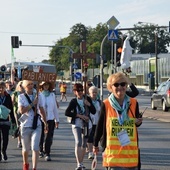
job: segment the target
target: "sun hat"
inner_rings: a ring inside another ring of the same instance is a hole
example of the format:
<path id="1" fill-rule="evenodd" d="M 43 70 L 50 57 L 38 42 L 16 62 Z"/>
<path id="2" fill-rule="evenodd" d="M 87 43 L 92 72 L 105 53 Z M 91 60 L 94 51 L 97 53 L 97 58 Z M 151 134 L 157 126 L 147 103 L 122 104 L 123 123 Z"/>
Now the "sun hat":
<path id="1" fill-rule="evenodd" d="M 43 81 L 39 84 L 39 88 L 42 89 L 43 89 L 43 85 L 45 84 L 49 84 L 49 89 L 51 92 L 54 88 L 54 83 L 46 81 Z"/>
<path id="2" fill-rule="evenodd" d="M 39 84 L 39 86 L 43 86 L 45 84 L 50 84 L 48 85 L 53 84 L 51 82 L 43 81 Z"/>

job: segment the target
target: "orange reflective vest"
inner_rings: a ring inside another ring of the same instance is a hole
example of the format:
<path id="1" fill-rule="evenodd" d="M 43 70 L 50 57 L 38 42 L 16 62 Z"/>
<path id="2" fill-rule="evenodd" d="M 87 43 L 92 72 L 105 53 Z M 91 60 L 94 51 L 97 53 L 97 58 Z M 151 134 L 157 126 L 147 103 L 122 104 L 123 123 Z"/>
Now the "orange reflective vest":
<path id="1" fill-rule="evenodd" d="M 103 166 L 106 167 L 133 167 L 137 167 L 138 165 L 138 146 L 137 129 L 135 123 L 135 115 L 136 103 L 137 103 L 136 99 L 132 98 L 130 98 L 130 108 L 128 112 L 129 120 L 130 121 L 125 121 L 122 126 L 120 124 L 119 126 L 118 116 L 117 112 L 112 107 L 110 104 L 108 99 L 104 100 L 104 102 L 106 110 L 106 133 L 107 135 L 106 148 L 103 154 Z M 117 133 L 121 131 L 123 129 L 125 129 L 130 139 L 130 144 L 129 144 L 125 146 L 121 146 L 117 136 Z"/>
<path id="2" fill-rule="evenodd" d="M 61 84 L 60 87 L 60 91 L 61 93 L 65 93 L 66 91 L 67 86 L 65 84 Z"/>

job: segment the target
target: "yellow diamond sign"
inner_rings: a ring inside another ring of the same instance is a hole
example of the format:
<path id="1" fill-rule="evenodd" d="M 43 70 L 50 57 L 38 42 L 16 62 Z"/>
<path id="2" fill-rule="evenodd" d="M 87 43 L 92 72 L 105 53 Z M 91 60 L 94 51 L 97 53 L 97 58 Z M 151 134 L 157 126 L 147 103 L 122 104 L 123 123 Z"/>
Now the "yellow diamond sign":
<path id="1" fill-rule="evenodd" d="M 113 15 L 107 22 L 108 26 L 109 24 L 109 29 L 115 29 L 118 24 L 119 26 L 119 22 Z"/>

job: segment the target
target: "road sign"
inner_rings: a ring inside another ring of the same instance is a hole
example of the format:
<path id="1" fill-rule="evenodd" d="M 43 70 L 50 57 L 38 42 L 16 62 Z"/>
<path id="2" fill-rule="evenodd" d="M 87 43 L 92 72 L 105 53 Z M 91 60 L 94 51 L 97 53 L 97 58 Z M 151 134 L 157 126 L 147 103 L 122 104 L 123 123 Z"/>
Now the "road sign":
<path id="1" fill-rule="evenodd" d="M 109 29 L 115 29 L 118 24 L 119 26 L 119 22 L 113 15 L 107 22 L 108 26 L 109 24 Z"/>
<path id="2" fill-rule="evenodd" d="M 76 63 L 73 63 L 72 68 L 74 69 L 78 69 L 78 67 Z"/>
<path id="3" fill-rule="evenodd" d="M 108 39 L 114 41 L 118 40 L 118 31 L 116 30 L 108 30 Z"/>
<path id="4" fill-rule="evenodd" d="M 76 72 L 74 75 L 76 79 L 81 79 L 82 74 L 80 72 Z"/>

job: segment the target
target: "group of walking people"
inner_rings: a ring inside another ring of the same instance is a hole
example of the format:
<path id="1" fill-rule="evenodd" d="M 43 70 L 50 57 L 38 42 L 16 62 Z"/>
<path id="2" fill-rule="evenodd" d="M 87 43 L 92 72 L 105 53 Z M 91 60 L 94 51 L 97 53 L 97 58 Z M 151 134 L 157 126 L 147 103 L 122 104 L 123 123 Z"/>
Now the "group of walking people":
<path id="1" fill-rule="evenodd" d="M 107 83 L 107 88 L 110 93 L 109 97 L 101 101 L 98 94 L 98 88 L 92 85 L 86 89 L 86 95 L 84 92 L 84 86 L 80 83 L 75 83 L 73 86 L 73 92 L 75 96 L 69 103 L 65 111 L 65 116 L 70 117 L 72 125 L 72 131 L 75 141 L 75 154 L 77 165 L 75 170 L 85 170 L 84 159 L 87 151 L 88 153 L 88 159 L 93 159 L 95 154 L 99 154 L 99 145 L 101 143 L 103 160 L 103 167 L 107 170 L 139 170 L 141 166 L 140 163 L 140 154 L 138 138 L 138 132 L 137 128 L 142 124 L 142 118 L 139 111 L 139 106 L 137 100 L 134 98 L 138 95 L 138 91 L 134 85 L 129 83 L 127 76 L 120 72 L 108 76 Z M 52 83 L 48 82 L 42 82 L 36 85 L 40 88 L 34 89 L 34 82 L 29 80 L 24 80 L 18 83 L 13 93 L 9 94 L 6 89 L 5 82 L 1 81 L 0 84 L 0 137 L 0 160 L 7 160 L 7 150 L 10 125 L 10 120 L 13 126 L 15 123 L 20 129 L 20 134 L 18 137 L 18 147 L 22 148 L 23 170 L 29 170 L 30 165 L 28 160 L 31 145 L 32 155 L 32 170 L 36 170 L 39 157 L 44 157 L 46 161 L 51 161 L 51 157 L 50 153 L 53 140 L 54 129 L 59 127 L 59 115 L 57 105 L 56 97 L 53 91 L 54 88 Z M 3 117 L 1 112 L 5 108 L 9 116 Z M 128 91 L 128 84 L 132 91 Z"/>
<path id="2" fill-rule="evenodd" d="M 11 121 L 13 126 L 16 125 L 19 127 L 20 132 L 18 136 L 18 143 L 17 147 L 22 149 L 23 166 L 23 170 L 29 170 L 30 165 L 29 164 L 29 158 L 28 160 L 30 149 L 30 145 L 32 152 L 32 169 L 36 170 L 39 157 L 45 157 L 45 161 L 52 161 L 50 155 L 53 138 L 55 128 L 58 128 L 59 124 L 59 116 L 56 99 L 55 95 L 53 91 L 54 87 L 53 83 L 47 82 L 42 82 L 39 84 L 37 84 L 39 88 L 37 89 L 34 88 L 35 85 L 33 81 L 27 80 L 22 81 L 18 82 L 14 91 L 10 93 L 8 93 L 4 80 L 0 82 L 0 114 L 0 150 L 1 152 L 0 157 L 0 161 L 2 160 L 6 161 L 8 159 L 7 154 L 7 149 L 9 137 L 9 130 L 11 127 Z M 6 114 L 6 117 L 3 115 Z"/>

